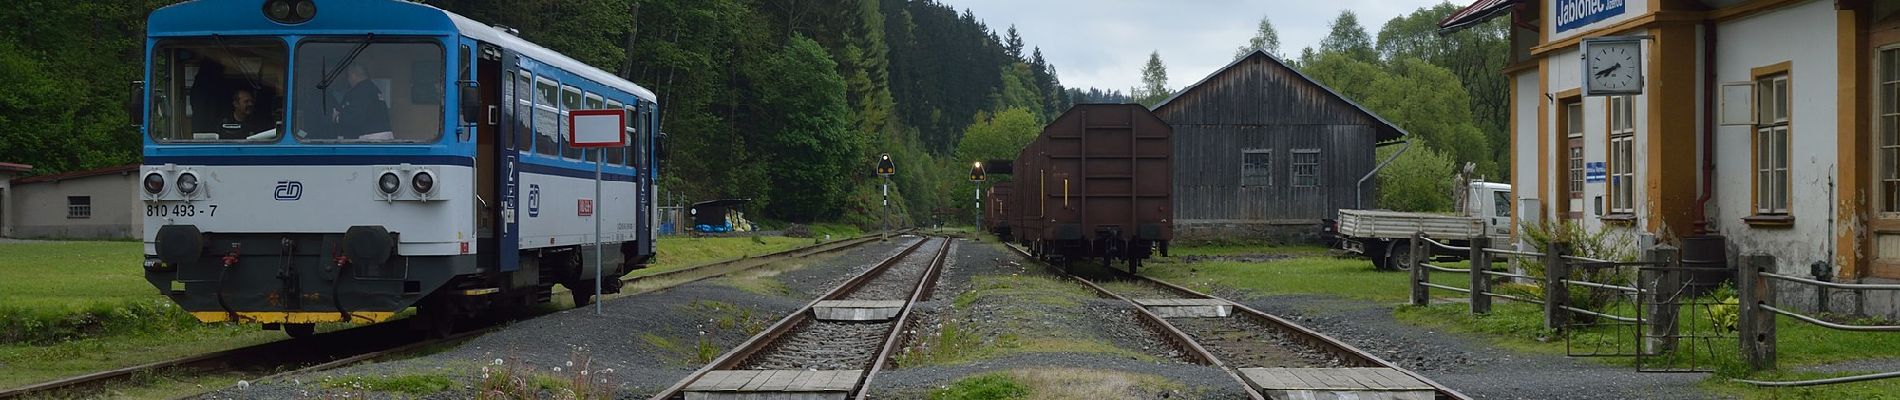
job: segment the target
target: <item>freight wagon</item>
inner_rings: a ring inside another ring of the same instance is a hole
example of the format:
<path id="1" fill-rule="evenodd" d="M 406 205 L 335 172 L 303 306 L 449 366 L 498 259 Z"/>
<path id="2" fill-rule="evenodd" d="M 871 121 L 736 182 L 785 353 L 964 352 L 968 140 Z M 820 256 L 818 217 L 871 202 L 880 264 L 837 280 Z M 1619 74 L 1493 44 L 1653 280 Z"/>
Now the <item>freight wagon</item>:
<path id="1" fill-rule="evenodd" d="M 1046 126 L 1039 136 L 1022 150 L 1013 164 L 1012 201 L 1011 229 L 1016 239 L 1040 257 L 1067 264 L 1086 259 L 1098 259 L 1105 267 L 1117 260 L 1127 260 L 1131 274 L 1158 246 L 1163 249 L 1173 236 L 1171 205 L 1172 173 L 1172 128 L 1139 104 L 1086 104 L 1075 106 Z"/>

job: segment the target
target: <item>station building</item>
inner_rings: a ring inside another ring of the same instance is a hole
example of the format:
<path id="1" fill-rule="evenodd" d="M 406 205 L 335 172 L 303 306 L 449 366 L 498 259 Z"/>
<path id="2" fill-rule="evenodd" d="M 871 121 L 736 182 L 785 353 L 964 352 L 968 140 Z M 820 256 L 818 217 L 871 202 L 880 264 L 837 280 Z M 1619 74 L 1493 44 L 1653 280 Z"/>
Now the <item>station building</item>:
<path id="1" fill-rule="evenodd" d="M 1804 0 L 1480 0 L 1440 22 L 1443 30 L 1455 30 L 1495 18 L 1509 18 L 1512 63 L 1502 71 L 1510 80 L 1511 177 L 1522 220 L 1563 221 L 1684 246 L 1685 253 L 1714 254 L 1732 262 L 1740 255 L 1766 254 L 1776 257 L 1780 273 L 1808 276 L 1813 273 L 1846 282 L 1890 282 L 1900 279 L 1900 1 Z M 1586 73 L 1580 42 L 1619 35 L 1640 40 L 1642 94 L 1586 97 L 1581 90 Z M 1831 306 L 1834 312 L 1892 313 L 1900 304 L 1892 295 L 1871 294 L 1851 301 L 1859 310 Z M 1811 306 L 1816 295 L 1784 293 L 1784 303 Z"/>

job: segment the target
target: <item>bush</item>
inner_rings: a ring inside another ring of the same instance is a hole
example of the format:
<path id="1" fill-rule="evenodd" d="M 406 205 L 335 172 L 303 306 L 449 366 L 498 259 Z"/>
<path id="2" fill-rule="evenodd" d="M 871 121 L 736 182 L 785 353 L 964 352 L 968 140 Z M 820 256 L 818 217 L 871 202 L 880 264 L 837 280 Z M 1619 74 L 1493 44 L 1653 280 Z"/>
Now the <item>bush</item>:
<path id="1" fill-rule="evenodd" d="M 1525 238 L 1534 248 L 1548 250 L 1550 243 L 1559 242 L 1569 244 L 1569 255 L 1579 257 L 1619 262 L 1635 261 L 1637 252 L 1633 240 L 1626 236 L 1605 230 L 1589 230 L 1569 221 L 1526 223 L 1521 231 L 1525 233 Z M 1572 268 L 1566 278 L 1618 286 L 1632 286 L 1636 284 L 1635 270 L 1628 268 Z M 1603 310 L 1624 294 L 1618 291 L 1574 288 L 1569 293 L 1568 304 L 1572 307 L 1595 310 Z M 1541 259 L 1525 259 L 1520 262 L 1531 276 L 1545 276 L 1545 267 Z M 1576 322 L 1591 322 L 1597 317 L 1579 313 L 1567 313 Z M 1541 298 L 1542 290 L 1538 290 Z"/>
<path id="2" fill-rule="evenodd" d="M 12 307 L 0 307 L 0 344 L 29 344 L 40 345 L 119 334 L 168 331 L 191 328 L 200 324 L 195 319 L 167 299 L 129 300 L 114 303 L 94 303 L 77 310 L 46 311 Z"/>

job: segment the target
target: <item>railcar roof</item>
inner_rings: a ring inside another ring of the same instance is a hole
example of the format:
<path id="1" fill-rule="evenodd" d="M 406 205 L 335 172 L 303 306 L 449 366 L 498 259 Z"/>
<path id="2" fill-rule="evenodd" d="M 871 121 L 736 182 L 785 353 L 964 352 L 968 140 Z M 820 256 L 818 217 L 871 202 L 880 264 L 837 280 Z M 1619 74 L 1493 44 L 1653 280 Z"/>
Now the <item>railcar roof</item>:
<path id="1" fill-rule="evenodd" d="M 148 31 L 155 37 L 208 35 L 218 33 L 234 36 L 297 33 L 339 34 L 349 32 L 369 32 L 392 35 L 461 35 L 497 45 L 575 75 L 633 95 L 649 102 L 657 102 L 655 94 L 642 86 L 488 25 L 430 5 L 392 0 L 317 0 L 318 16 L 316 20 L 296 25 L 282 25 L 265 19 L 261 13 L 263 0 L 197 0 L 171 5 L 153 12 L 148 20 Z M 337 13 L 337 8 L 352 12 Z"/>

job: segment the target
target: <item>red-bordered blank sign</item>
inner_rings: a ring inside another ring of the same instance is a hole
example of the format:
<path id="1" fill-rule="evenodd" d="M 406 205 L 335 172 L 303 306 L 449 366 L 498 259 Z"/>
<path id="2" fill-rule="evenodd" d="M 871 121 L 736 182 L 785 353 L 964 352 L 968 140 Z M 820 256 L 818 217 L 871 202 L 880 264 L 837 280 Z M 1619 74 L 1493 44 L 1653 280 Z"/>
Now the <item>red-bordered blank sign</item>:
<path id="1" fill-rule="evenodd" d="M 625 111 L 620 109 L 604 109 L 602 110 L 572 110 L 569 114 L 569 146 L 584 148 L 609 147 L 623 147 L 626 143 L 624 131 Z"/>

